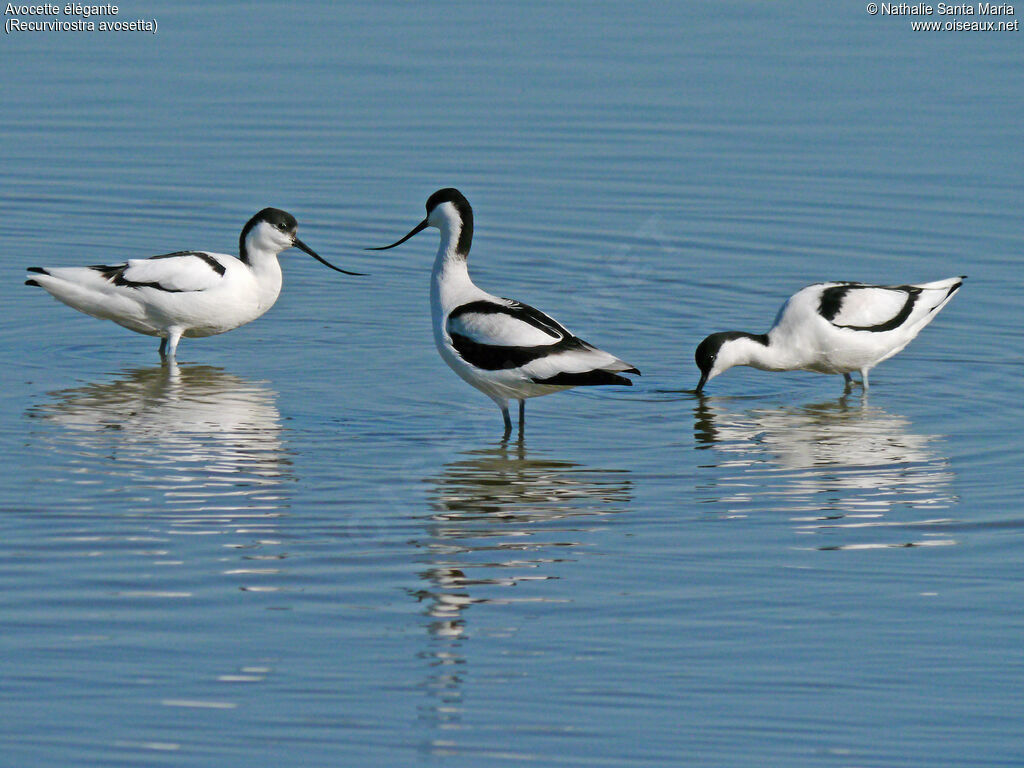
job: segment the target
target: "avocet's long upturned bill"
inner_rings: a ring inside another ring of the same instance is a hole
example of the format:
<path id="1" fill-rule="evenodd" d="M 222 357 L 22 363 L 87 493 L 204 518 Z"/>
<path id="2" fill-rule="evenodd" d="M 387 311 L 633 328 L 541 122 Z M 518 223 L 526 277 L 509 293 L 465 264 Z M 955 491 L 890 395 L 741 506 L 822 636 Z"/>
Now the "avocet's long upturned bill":
<path id="1" fill-rule="evenodd" d="M 109 265 L 57 268 L 30 267 L 26 285 L 42 287 L 58 300 L 93 317 L 110 320 L 133 331 L 160 338 L 160 357 L 174 357 L 180 337 L 204 337 L 228 331 L 261 317 L 277 300 L 283 283 L 278 253 L 295 246 L 330 268 L 345 274 L 359 275 L 331 265 L 296 237 L 297 221 L 289 212 L 267 207 L 248 220 L 239 238 L 239 257 L 203 251 L 182 251 Z"/>
<path id="2" fill-rule="evenodd" d="M 519 401 L 519 428 L 522 433 L 526 399 L 584 385 L 632 385 L 621 373 L 640 373 L 635 367 L 581 340 L 548 315 L 523 303 L 485 293 L 471 282 L 467 264 L 473 233 L 473 212 L 467 199 L 456 189 L 447 188 L 433 193 L 426 202 L 427 217 L 396 243 L 371 250 L 394 248 L 429 226 L 440 229 L 440 244 L 432 271 L 431 302 L 435 343 L 441 356 L 456 374 L 494 400 L 503 413 L 506 439 L 512 430 L 507 404 L 514 399 Z"/>
<path id="3" fill-rule="evenodd" d="M 758 335 L 735 331 L 715 333 L 702 340 L 694 357 L 702 375 L 696 390 L 700 393 L 707 381 L 734 366 L 745 365 L 764 370 L 804 370 L 828 374 L 843 374 L 848 387 L 852 380 L 849 372 L 860 371 L 864 389 L 868 389 L 868 373 L 871 368 L 901 351 L 944 307 L 966 278 L 962 276 L 923 284 L 895 286 L 868 285 L 851 282 L 815 283 L 794 294 L 780 309 L 773 326 L 766 334 Z"/>

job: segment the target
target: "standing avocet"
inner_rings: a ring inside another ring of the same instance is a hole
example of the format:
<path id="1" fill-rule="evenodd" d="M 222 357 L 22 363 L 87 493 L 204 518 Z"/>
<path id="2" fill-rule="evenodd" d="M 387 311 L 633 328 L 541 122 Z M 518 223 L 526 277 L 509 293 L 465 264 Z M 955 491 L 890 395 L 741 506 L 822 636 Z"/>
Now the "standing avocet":
<path id="1" fill-rule="evenodd" d="M 427 217 L 396 243 L 370 250 L 383 250 L 395 247 L 429 226 L 440 229 L 440 244 L 433 267 L 431 283 L 431 305 L 435 343 L 442 358 L 456 374 L 494 400 L 503 413 L 506 439 L 512 431 L 507 403 L 514 399 L 519 401 L 519 431 L 523 431 L 526 398 L 550 394 L 580 385 L 633 385 L 622 373 L 640 373 L 635 367 L 583 341 L 546 314 L 523 303 L 491 295 L 473 285 L 467 263 L 473 235 L 473 213 L 470 204 L 458 190 L 447 187 L 432 194 L 426 202 Z"/>
<path id="2" fill-rule="evenodd" d="M 847 385 L 851 385 L 850 371 L 860 371 L 864 390 L 868 390 L 868 373 L 871 368 L 901 351 L 938 313 L 962 284 L 965 275 L 924 284 L 895 286 L 868 285 L 851 282 L 818 283 L 806 287 L 795 294 L 783 304 L 769 333 L 759 335 L 735 331 L 715 333 L 702 340 L 694 357 L 702 375 L 695 391 L 701 392 L 707 381 L 734 366 L 743 365 L 772 371 L 804 370 L 828 374 L 843 374 Z"/>
<path id="3" fill-rule="evenodd" d="M 296 237 L 297 221 L 290 213 L 274 208 L 265 208 L 249 220 L 240 233 L 239 257 L 203 251 L 182 251 L 110 265 L 56 268 L 31 267 L 27 285 L 42 287 L 58 300 L 93 317 L 110 320 L 132 331 L 161 338 L 159 350 L 161 358 L 174 357 L 180 337 L 203 337 L 229 331 L 257 319 L 275 304 L 283 284 L 278 254 L 293 245 L 337 272 L 359 275 L 331 265 Z"/>

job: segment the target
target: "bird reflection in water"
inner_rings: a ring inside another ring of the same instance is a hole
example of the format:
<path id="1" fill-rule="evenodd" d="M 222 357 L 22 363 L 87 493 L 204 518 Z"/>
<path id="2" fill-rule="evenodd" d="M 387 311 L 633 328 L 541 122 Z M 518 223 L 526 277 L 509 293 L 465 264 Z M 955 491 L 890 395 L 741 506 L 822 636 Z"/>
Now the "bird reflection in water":
<path id="1" fill-rule="evenodd" d="M 285 504 L 283 485 L 291 475 L 281 436 L 281 417 L 276 405 L 277 394 L 265 384 L 247 381 L 215 367 L 170 364 L 128 371 L 114 380 L 53 393 L 49 402 L 30 408 L 28 416 L 62 428 L 43 432 L 38 437 L 54 454 L 50 479 L 79 486 L 64 498 L 69 508 L 94 509 L 101 504 L 114 513 L 144 513 L 149 518 L 167 517 L 174 532 L 214 527 L 236 531 L 239 523 L 252 532 L 269 529 Z"/>
<path id="2" fill-rule="evenodd" d="M 948 459 L 938 452 L 940 436 L 915 433 L 908 419 L 871 406 L 859 397 L 846 397 L 813 405 L 729 411 L 718 398 L 700 397 L 694 409 L 696 447 L 715 453 L 710 464 L 722 471 L 697 491 L 706 500 L 724 506 L 730 516 L 744 516 L 754 512 L 777 511 L 789 514 L 800 534 L 843 536 L 842 541 L 821 545 L 819 549 L 858 549 L 955 544 L 953 540 L 933 530 L 951 521 L 935 513 L 956 503 L 952 487 L 954 475 Z M 894 539 L 881 531 L 900 531 Z M 907 533 L 907 529 L 924 530 L 920 535 Z"/>
<path id="3" fill-rule="evenodd" d="M 543 589 L 538 583 L 560 578 L 558 563 L 573 563 L 589 534 L 606 523 L 606 516 L 627 510 L 632 498 L 632 485 L 626 471 L 592 469 L 535 453 L 529 455 L 522 441 L 468 452 L 446 465 L 442 474 L 431 481 L 431 513 L 424 518 L 426 535 L 412 543 L 422 551 L 427 567 L 419 574 L 426 585 L 412 594 L 424 603 L 433 644 L 423 655 L 434 668 L 426 684 L 436 699 L 424 715 L 442 724 L 459 720 L 462 668 L 466 661 L 461 645 L 469 638 L 506 636 L 516 630 L 509 622 L 469 632 L 466 622 L 468 608 L 485 604 L 500 605 L 528 602 L 568 602 L 569 591 Z"/>

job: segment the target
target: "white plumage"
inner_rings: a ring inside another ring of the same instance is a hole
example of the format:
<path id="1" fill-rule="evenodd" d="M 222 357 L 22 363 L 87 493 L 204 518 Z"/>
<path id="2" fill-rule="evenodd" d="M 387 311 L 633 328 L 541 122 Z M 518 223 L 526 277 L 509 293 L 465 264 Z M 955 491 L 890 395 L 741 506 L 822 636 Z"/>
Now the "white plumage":
<path id="1" fill-rule="evenodd" d="M 360 274 L 339 269 L 323 259 L 296 237 L 297 222 L 293 216 L 278 209 L 266 208 L 255 215 L 243 228 L 239 241 L 239 257 L 203 251 L 183 251 L 109 265 L 82 267 L 48 268 L 31 267 L 26 284 L 43 288 L 60 301 L 91 316 L 112 321 L 132 331 L 161 338 L 160 355 L 174 357 L 180 337 L 204 337 L 231 330 L 258 318 L 276 302 L 282 285 L 282 273 L 277 257 L 280 252 L 292 246 L 299 248 L 330 268 L 346 274 Z"/>
<path id="2" fill-rule="evenodd" d="M 736 331 L 715 333 L 703 340 L 696 350 L 695 360 L 702 374 L 696 392 L 701 391 L 708 380 L 737 365 L 746 365 L 765 370 L 804 370 L 828 374 L 843 374 L 849 386 L 851 371 L 861 371 L 863 388 L 868 389 L 868 373 L 871 368 L 902 350 L 942 309 L 961 285 L 965 276 L 916 285 L 881 286 L 847 282 L 820 283 L 808 286 L 795 294 L 783 304 L 769 333 L 759 335 Z"/>
<path id="3" fill-rule="evenodd" d="M 456 374 L 494 400 L 503 413 L 506 439 L 512 430 L 508 407 L 509 400 L 519 400 L 519 428 L 522 433 L 525 399 L 584 385 L 632 385 L 631 381 L 620 373 L 640 373 L 635 367 L 579 339 L 552 318 L 526 304 L 492 295 L 478 288 L 470 279 L 467 262 L 473 234 L 473 212 L 467 200 L 458 190 L 449 188 L 436 191 L 426 202 L 427 217 L 397 243 L 371 250 L 382 250 L 399 245 L 430 225 L 440 230 L 440 242 L 431 277 L 431 305 L 435 343 L 441 356 Z"/>

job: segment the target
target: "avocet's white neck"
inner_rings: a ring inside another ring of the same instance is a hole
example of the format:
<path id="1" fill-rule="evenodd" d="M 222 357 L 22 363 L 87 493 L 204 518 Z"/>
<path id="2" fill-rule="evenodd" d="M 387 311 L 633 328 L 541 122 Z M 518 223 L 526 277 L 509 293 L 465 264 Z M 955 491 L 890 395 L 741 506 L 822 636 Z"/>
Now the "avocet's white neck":
<path id="1" fill-rule="evenodd" d="M 471 217 L 468 222 L 464 221 L 462 214 L 452 203 L 447 202 L 437 206 L 431 211 L 428 218 L 430 225 L 436 227 L 440 230 L 440 251 L 453 257 L 460 257 L 464 262 L 468 257 L 473 232 L 472 227 L 472 212 L 466 212 Z"/>
<path id="2" fill-rule="evenodd" d="M 748 366 L 763 370 L 792 370 L 794 363 L 793 354 L 781 345 L 772 343 L 770 334 L 765 336 L 743 335 L 730 340 L 723 344 L 719 352 L 715 368 L 717 374 L 736 365 Z"/>
<path id="3" fill-rule="evenodd" d="M 472 235 L 472 223 L 466 224 L 456 207 L 450 203 L 445 203 L 438 206 L 430 213 L 429 222 L 440 230 L 440 242 L 432 272 L 431 300 L 433 310 L 443 315 L 464 301 L 472 294 L 478 291 L 471 281 L 468 270 L 468 256 Z"/>
<path id="4" fill-rule="evenodd" d="M 433 266 L 431 278 L 431 303 L 433 312 L 444 315 L 465 301 L 472 294 L 478 292 L 470 277 L 466 257 L 456 250 L 454 246 L 442 233 L 442 238 Z M 455 233 L 450 240 L 457 241 L 459 233 Z"/>
<path id="5" fill-rule="evenodd" d="M 749 337 L 740 337 L 726 344 L 722 351 L 730 358 L 735 361 L 732 365 L 746 365 L 765 370 L 777 368 L 778 349 L 771 346 L 766 346 L 761 342 Z"/>
<path id="6" fill-rule="evenodd" d="M 282 272 L 278 258 L 280 252 L 292 244 L 272 227 L 261 223 L 251 231 L 244 241 L 243 261 L 251 272 L 256 281 L 259 302 L 261 306 L 269 307 L 278 299 L 282 285 Z"/>

